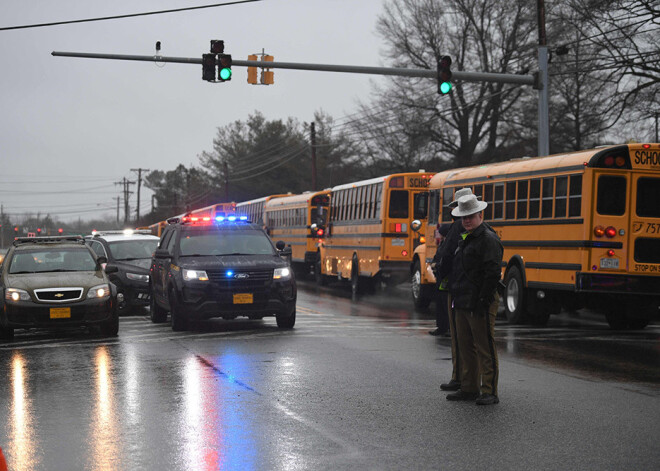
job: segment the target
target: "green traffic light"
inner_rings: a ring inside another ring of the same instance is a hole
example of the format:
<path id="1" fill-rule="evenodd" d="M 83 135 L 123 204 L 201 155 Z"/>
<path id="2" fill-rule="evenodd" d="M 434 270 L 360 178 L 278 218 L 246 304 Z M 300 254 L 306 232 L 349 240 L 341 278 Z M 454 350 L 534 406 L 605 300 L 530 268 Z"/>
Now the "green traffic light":
<path id="1" fill-rule="evenodd" d="M 223 80 L 229 80 L 231 77 L 232 73 L 231 69 L 227 68 L 221 68 L 219 74 L 220 78 Z"/>
<path id="2" fill-rule="evenodd" d="M 452 87 L 451 83 L 449 82 L 442 82 L 440 86 L 440 90 L 442 94 L 446 94 L 450 92 Z"/>

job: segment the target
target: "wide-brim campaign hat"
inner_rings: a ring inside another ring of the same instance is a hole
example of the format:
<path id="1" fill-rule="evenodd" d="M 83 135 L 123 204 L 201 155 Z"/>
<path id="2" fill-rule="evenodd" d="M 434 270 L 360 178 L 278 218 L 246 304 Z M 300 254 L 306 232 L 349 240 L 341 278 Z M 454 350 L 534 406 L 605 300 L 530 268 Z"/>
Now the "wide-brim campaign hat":
<path id="1" fill-rule="evenodd" d="M 473 195 L 471 188 L 463 188 L 458 190 L 457 190 L 454 196 L 454 200 L 448 204 L 446 205 L 451 208 L 458 206 L 458 201 L 461 197 L 471 195 Z"/>
<path id="2" fill-rule="evenodd" d="M 458 199 L 458 204 L 457 208 L 453 209 L 451 215 L 457 217 L 462 217 L 471 215 L 482 211 L 488 206 L 488 202 L 479 201 L 475 195 L 471 194 L 469 195 L 463 196 Z"/>

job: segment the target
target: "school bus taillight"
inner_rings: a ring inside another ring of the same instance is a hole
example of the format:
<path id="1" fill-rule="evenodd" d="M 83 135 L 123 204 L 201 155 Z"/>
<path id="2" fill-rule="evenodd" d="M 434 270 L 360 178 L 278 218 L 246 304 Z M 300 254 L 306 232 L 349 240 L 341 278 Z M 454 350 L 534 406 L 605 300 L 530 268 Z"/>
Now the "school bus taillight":
<path id="1" fill-rule="evenodd" d="M 603 237 L 605 233 L 605 229 L 604 227 L 599 225 L 594 228 L 594 235 L 597 237 Z"/>
<path id="2" fill-rule="evenodd" d="M 324 232 L 325 231 L 321 228 L 319 228 L 316 233 L 317 233 L 318 236 L 323 236 Z"/>
<path id="3" fill-rule="evenodd" d="M 615 251 L 613 249 L 609 249 L 607 252 L 607 254 L 609 257 L 613 257 L 615 255 Z"/>
<path id="4" fill-rule="evenodd" d="M 610 226 L 605 229 L 605 234 L 608 238 L 612 238 L 616 236 L 617 231 L 615 230 L 617 229 L 612 226 Z"/>
<path id="5" fill-rule="evenodd" d="M 401 254 L 404 258 L 405 257 L 408 255 L 408 251 L 406 250 L 402 250 Z"/>

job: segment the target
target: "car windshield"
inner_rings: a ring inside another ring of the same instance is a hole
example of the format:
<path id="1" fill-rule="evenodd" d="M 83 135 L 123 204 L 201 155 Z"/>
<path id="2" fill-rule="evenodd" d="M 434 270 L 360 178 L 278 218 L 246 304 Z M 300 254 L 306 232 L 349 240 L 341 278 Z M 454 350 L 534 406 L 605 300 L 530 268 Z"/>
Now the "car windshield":
<path id="1" fill-rule="evenodd" d="M 125 260 L 150 259 L 153 253 L 156 249 L 159 241 L 158 239 L 147 239 L 143 240 L 129 240 L 110 242 L 108 244 L 111 252 L 115 260 Z"/>
<path id="2" fill-rule="evenodd" d="M 272 244 L 266 235 L 258 231 L 190 231 L 192 232 L 183 234 L 180 243 L 180 255 L 185 256 L 200 255 L 198 256 L 213 255 L 230 255 L 234 254 L 249 255 L 271 255 L 275 253 L 274 249 Z"/>
<path id="3" fill-rule="evenodd" d="M 12 257 L 9 268 L 9 274 L 35 273 L 52 272 L 87 271 L 93 271 L 97 269 L 96 261 L 90 252 L 84 248 L 60 248 L 54 247 L 48 249 L 19 251 L 15 252 Z"/>

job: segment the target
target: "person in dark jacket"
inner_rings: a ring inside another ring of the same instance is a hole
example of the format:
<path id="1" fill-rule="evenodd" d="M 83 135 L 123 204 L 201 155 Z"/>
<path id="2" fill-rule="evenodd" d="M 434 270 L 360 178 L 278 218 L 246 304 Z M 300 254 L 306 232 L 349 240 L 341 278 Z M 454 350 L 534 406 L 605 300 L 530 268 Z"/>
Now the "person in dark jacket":
<path id="1" fill-rule="evenodd" d="M 451 283 L 451 279 L 454 255 L 460 239 L 460 235 L 464 230 L 460 218 L 454 218 L 454 221 L 451 225 L 443 243 L 437 250 L 433 260 L 435 268 L 434 272 L 436 279 L 446 283 L 447 287 Z M 440 388 L 445 391 L 457 391 L 460 387 L 461 366 L 460 365 L 460 354 L 457 347 L 457 334 L 455 326 L 455 312 L 452 307 L 451 291 L 447 297 L 447 309 L 451 339 L 452 365 L 452 375 L 449 382 L 440 384 Z M 456 191 L 453 201 L 448 204 L 446 208 L 455 208 L 458 203 L 458 199 L 463 196 L 472 195 L 472 190 L 469 188 L 463 188 Z"/>
<path id="2" fill-rule="evenodd" d="M 462 364 L 461 385 L 459 390 L 446 396 L 448 400 L 475 400 L 478 405 L 498 404 L 498 361 L 494 338 L 494 328 L 499 300 L 497 289 L 500 278 L 503 247 L 497 235 L 488 225 L 483 223 L 483 210 L 487 207 L 487 203 L 478 201 L 475 195 L 459 197 L 457 208 L 452 211 L 453 216 L 460 217 L 465 230 L 462 234 L 453 261 L 450 289 L 454 304 L 456 328 L 458 337 L 458 349 Z"/>
<path id="3" fill-rule="evenodd" d="M 428 333 L 434 336 L 450 336 L 450 330 L 448 314 L 448 282 L 447 278 L 440 279 L 436 277 L 435 291 L 436 317 L 436 329 Z M 438 224 L 436 231 L 436 240 L 438 247 L 432 265 L 435 269 L 441 262 L 435 258 L 442 250 L 442 245 L 451 227 L 449 222 L 444 224 Z"/>

